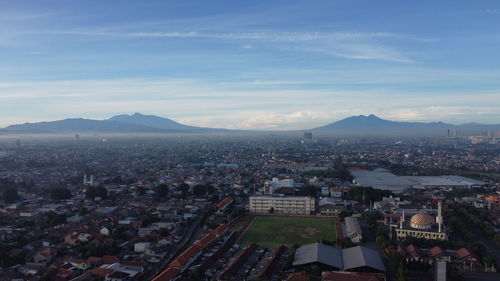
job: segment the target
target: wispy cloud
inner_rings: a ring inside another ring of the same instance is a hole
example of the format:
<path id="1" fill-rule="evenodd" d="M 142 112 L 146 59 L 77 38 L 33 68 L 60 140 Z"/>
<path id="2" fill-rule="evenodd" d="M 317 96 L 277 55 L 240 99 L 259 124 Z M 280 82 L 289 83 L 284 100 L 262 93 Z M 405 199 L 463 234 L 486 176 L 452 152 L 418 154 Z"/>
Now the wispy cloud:
<path id="1" fill-rule="evenodd" d="M 274 31 L 262 32 L 218 32 L 178 31 L 156 32 L 140 32 L 110 31 L 105 29 L 93 30 L 76 30 L 45 31 L 40 33 L 57 35 L 97 37 L 131 39 L 152 38 L 160 38 L 169 39 L 173 38 L 188 39 L 198 38 L 199 39 L 212 39 L 249 42 L 250 41 L 265 42 L 278 45 L 283 50 L 283 44 L 289 44 L 288 49 L 294 49 L 309 52 L 319 52 L 328 55 L 351 59 L 362 60 L 378 60 L 405 63 L 412 63 L 416 61 L 394 48 L 389 47 L 377 41 L 385 39 L 398 40 L 409 40 L 425 42 L 430 42 L 434 39 L 420 38 L 407 36 L 386 32 L 278 32 Z M 253 47 L 251 44 L 245 44 L 243 47 L 249 49 Z"/>

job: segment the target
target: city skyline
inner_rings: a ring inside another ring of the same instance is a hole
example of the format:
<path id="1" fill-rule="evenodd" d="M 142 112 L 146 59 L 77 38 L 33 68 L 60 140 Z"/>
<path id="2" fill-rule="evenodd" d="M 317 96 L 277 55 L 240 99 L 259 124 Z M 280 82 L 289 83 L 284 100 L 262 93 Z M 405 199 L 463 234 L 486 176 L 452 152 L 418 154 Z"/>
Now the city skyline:
<path id="1" fill-rule="evenodd" d="M 79 117 L 94 119 L 104 119 L 117 114 L 140 112 L 167 117 L 188 125 L 237 129 L 304 129 L 316 127 L 353 115 L 372 114 L 394 121 L 440 121 L 456 124 L 474 122 L 494 124 L 500 120 L 500 89 L 497 47 L 500 42 L 494 35 L 500 23 L 500 5 L 492 0 L 478 3 L 436 3 L 428 1 L 413 4 L 390 1 L 375 3 L 368 1 L 321 1 L 312 5 L 305 1 L 290 1 L 239 3 L 224 1 L 178 3 L 121 1 L 86 3 L 51 1 L 42 4 L 35 1 L 16 2 L 0 1 L 0 31 L 3 35 L 0 41 L 0 97 L 1 127 L 13 124 Z"/>

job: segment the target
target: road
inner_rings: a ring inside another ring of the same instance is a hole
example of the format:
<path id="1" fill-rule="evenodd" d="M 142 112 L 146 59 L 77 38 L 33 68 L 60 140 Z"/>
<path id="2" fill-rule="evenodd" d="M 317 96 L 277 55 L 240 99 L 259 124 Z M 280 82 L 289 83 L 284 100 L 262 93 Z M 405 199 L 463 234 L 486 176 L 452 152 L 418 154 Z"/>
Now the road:
<path id="1" fill-rule="evenodd" d="M 488 236 L 480 229 L 473 225 L 469 222 L 466 221 L 469 230 L 475 235 L 478 240 L 485 248 L 489 255 L 495 259 L 497 269 L 500 268 L 500 246 L 498 245 Z"/>
<path id="2" fill-rule="evenodd" d="M 183 241 L 179 243 L 175 247 L 160 263 L 156 268 L 153 274 L 147 275 L 144 280 L 150 280 L 164 270 L 165 270 L 167 265 L 179 254 L 184 250 L 185 246 L 191 244 L 195 242 L 196 238 L 194 234 L 198 232 L 201 227 L 200 224 L 200 217 L 194 222 L 192 223 L 188 229 L 184 233 L 184 237 Z"/>
<path id="3" fill-rule="evenodd" d="M 500 280 L 500 274 L 496 273 L 485 273 L 469 272 L 465 272 L 460 274 L 463 277 L 465 281 L 496 281 Z"/>
<path id="4" fill-rule="evenodd" d="M 366 247 L 370 248 L 379 252 L 379 253 L 382 258 L 382 260 L 387 271 L 387 280 L 392 281 L 398 280 L 396 279 L 396 275 L 394 271 L 390 265 L 389 259 L 385 251 L 378 246 L 379 245 L 375 242 L 375 238 L 374 236 L 369 229 L 367 224 L 366 224 L 362 218 L 358 218 L 363 231 L 363 241 L 362 245 Z"/>

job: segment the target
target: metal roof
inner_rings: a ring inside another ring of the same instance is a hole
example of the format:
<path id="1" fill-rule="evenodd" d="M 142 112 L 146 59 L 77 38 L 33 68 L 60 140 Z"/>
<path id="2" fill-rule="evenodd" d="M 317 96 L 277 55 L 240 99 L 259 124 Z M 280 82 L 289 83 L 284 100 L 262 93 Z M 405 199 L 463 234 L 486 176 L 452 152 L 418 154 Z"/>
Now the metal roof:
<path id="1" fill-rule="evenodd" d="M 350 217 L 345 217 L 346 230 L 348 234 L 355 233 L 362 233 L 362 229 L 361 228 L 358 220 L 356 217 L 348 216 Z"/>
<path id="2" fill-rule="evenodd" d="M 293 265 L 300 265 L 312 263 L 317 262 L 331 266 L 339 269 L 343 269 L 342 258 L 342 250 L 319 243 L 314 243 L 312 244 L 306 245 L 298 248 L 296 251 L 294 260 Z"/>
<path id="3" fill-rule="evenodd" d="M 304 265 L 316 262 L 334 267 L 340 270 L 348 270 L 363 267 L 369 267 L 383 272 L 387 271 L 386 270 L 379 254 L 377 251 L 361 246 L 344 249 L 340 249 L 319 243 L 315 243 L 299 247 L 296 251 L 293 265 L 296 266 Z"/>
<path id="4" fill-rule="evenodd" d="M 386 270 L 379 254 L 377 251 L 361 246 L 351 247 L 353 248 L 342 249 L 343 256 L 343 260 L 344 270 L 348 270 L 365 266 L 385 272 Z"/>

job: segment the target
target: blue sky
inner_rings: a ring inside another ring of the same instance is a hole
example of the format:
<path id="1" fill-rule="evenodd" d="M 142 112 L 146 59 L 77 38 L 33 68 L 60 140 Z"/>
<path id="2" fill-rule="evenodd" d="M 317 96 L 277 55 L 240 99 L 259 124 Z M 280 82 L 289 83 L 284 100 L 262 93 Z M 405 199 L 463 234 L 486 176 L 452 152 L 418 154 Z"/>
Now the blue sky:
<path id="1" fill-rule="evenodd" d="M 333 1 L 72 1 L 0 1 L 0 127 L 16 123 L 79 117 L 104 119 L 117 114 L 139 112 L 163 116 L 191 125 L 249 129 L 303 129 L 322 125 L 353 115 L 372 113 L 391 120 L 500 123 L 500 1 Z"/>

